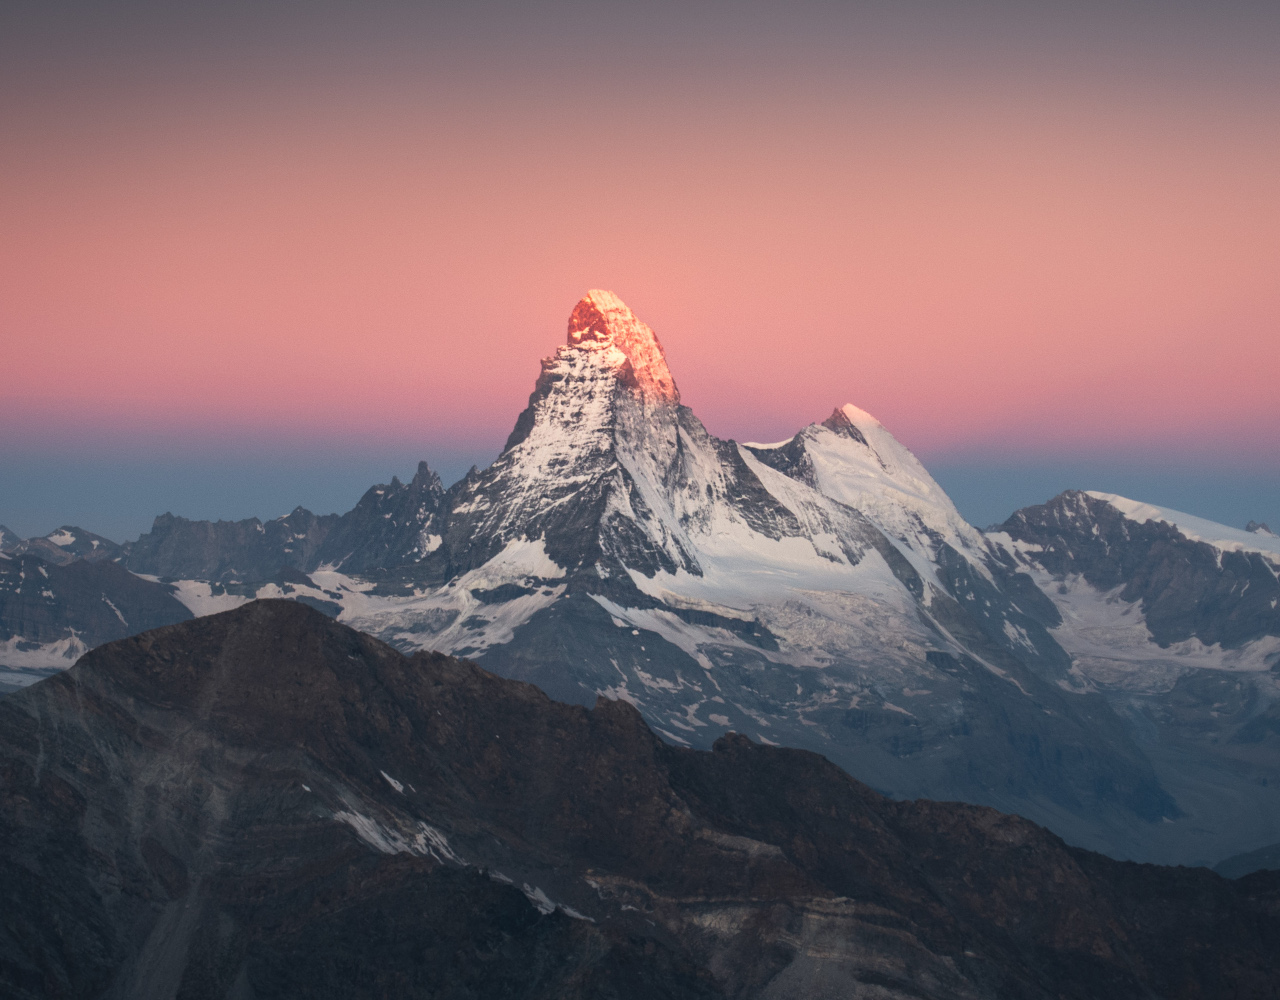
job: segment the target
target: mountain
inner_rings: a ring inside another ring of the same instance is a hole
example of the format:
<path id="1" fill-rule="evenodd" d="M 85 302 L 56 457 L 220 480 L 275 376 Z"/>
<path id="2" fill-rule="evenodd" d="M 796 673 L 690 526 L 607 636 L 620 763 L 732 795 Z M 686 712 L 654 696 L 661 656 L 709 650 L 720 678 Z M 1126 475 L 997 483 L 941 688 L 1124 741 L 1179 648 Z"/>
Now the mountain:
<path id="1" fill-rule="evenodd" d="M 67 668 L 89 648 L 152 628 L 189 619 L 193 615 L 165 586 L 139 578 L 108 558 L 47 561 L 40 546 L 18 547 L 0 558 L 0 684 L 10 687 L 29 684 L 52 670 Z"/>
<path id="2" fill-rule="evenodd" d="M 423 462 L 411 482 L 374 486 L 347 514 L 318 516 L 300 508 L 275 521 L 200 522 L 164 515 L 141 539 L 120 548 L 119 564 L 164 588 L 196 616 L 227 610 L 256 597 L 300 600 L 407 652 L 430 650 L 468 657 L 499 675 L 533 682 L 557 699 L 592 706 L 599 695 L 632 703 L 655 731 L 675 745 L 708 749 L 728 730 L 820 753 L 877 789 L 904 798 L 960 799 L 1028 816 L 1076 844 L 1134 859 L 1178 863 L 1220 859 L 1280 839 L 1280 764 L 1272 728 L 1272 536 L 1176 521 L 1195 536 L 1088 494 L 1085 515 L 1027 510 L 986 534 L 967 524 L 921 463 L 872 416 L 847 404 L 783 442 L 762 444 L 717 439 L 684 404 L 657 336 L 613 294 L 593 290 L 572 310 L 564 345 L 543 362 L 528 404 L 495 462 L 446 488 Z"/>
<path id="3" fill-rule="evenodd" d="M 0 553 L 5 553 L 9 551 L 23 540 L 14 532 L 3 525 L 0 525 Z"/>
<path id="4" fill-rule="evenodd" d="M 1280 842 L 1261 848 L 1225 859 L 1214 866 L 1214 871 L 1226 878 L 1238 878 L 1256 871 L 1280 871 Z"/>
<path id="5" fill-rule="evenodd" d="M 1140 602 L 1142 622 L 1161 651 L 1177 646 L 1179 653 L 1190 655 L 1190 649 L 1249 650 L 1241 656 L 1280 661 L 1280 630 L 1280 584 L 1275 567 L 1280 567 L 1280 539 L 1266 531 L 1239 531 L 1182 513 L 1105 493 L 1069 491 L 1043 505 L 1018 511 L 995 530 L 1008 538 L 1007 550 L 1020 569 L 1050 575 L 1056 584 L 1046 589 L 1064 611 L 1074 611 L 1074 602 L 1056 598 L 1069 596 L 1056 585 L 1068 580 L 1086 587 L 1080 601 L 1095 602 L 1111 594 L 1129 607 Z"/>
<path id="6" fill-rule="evenodd" d="M 376 575 L 381 571 L 418 563 L 440 545 L 440 520 L 447 497 L 438 475 L 420 461 L 415 477 L 406 485 L 394 477 L 389 485 L 371 487 L 352 510 L 337 520 L 312 563 L 313 568 L 325 564 L 342 567 L 346 574 Z"/>
<path id="7" fill-rule="evenodd" d="M 47 563 L 54 565 L 66 565 L 78 559 L 89 561 L 113 560 L 121 556 L 122 548 L 112 541 L 74 526 L 64 526 L 46 536 L 20 540 L 3 550 L 12 554 L 31 554 L 39 556 Z"/>
<path id="8" fill-rule="evenodd" d="M 0 878 L 7 918 L 0 923 L 0 981 L 11 998 L 329 996 L 696 997 L 871 996 L 893 998 L 1275 997 L 1280 991 L 1280 877 L 1270 872 L 1231 882 L 1210 872 L 1123 863 L 1071 847 L 1033 823 L 976 806 L 886 799 L 813 753 L 765 746 L 733 732 L 701 752 L 659 741 L 628 702 L 600 700 L 589 711 L 437 653 L 403 654 L 293 602 L 265 601 L 98 647 L 70 670 L 0 701 Z"/>
<path id="9" fill-rule="evenodd" d="M 876 786 L 903 795 L 954 797 L 996 805 L 1049 822 L 1078 841 L 1115 848 L 1124 831 L 1178 816 L 1178 809 L 1102 701 L 1062 690 L 1071 662 L 1042 626 L 1054 607 L 1029 581 L 992 560 L 983 535 L 966 524 L 920 464 L 868 415 L 848 406 L 778 447 L 742 446 L 713 438 L 680 400 L 656 337 L 614 297 L 593 292 L 573 311 L 566 345 L 547 361 L 503 454 L 490 468 L 460 483 L 441 547 L 427 559 L 444 585 L 410 601 L 353 608 L 349 622 L 409 648 L 419 645 L 465 655 L 506 676 L 532 680 L 557 697 L 588 703 L 599 693 L 630 699 L 667 739 L 707 747 L 726 729 L 746 730 L 773 742 L 818 749 Z"/>
<path id="10" fill-rule="evenodd" d="M 1024 605 L 1052 602 L 990 557 L 984 537 L 965 522 L 915 459 L 870 418 L 849 406 L 780 447 L 746 447 L 711 436 L 681 400 L 656 336 L 613 295 L 593 291 L 572 311 L 566 344 L 544 362 L 533 393 L 499 459 L 449 490 L 438 546 L 404 571 L 400 591 L 385 586 L 344 602 L 343 620 L 405 648 L 432 648 L 470 657 L 498 674 L 532 681 L 557 698 L 589 704 L 601 693 L 631 701 L 668 740 L 705 748 L 726 730 L 748 731 L 766 741 L 820 750 L 874 785 L 904 795 L 965 798 L 1051 821 L 1080 842 L 1112 845 L 1131 828 L 1178 816 L 1178 808 L 1103 701 L 1062 690 L 1071 661 Z"/>
<path id="11" fill-rule="evenodd" d="M 300 506 L 284 517 L 265 522 L 252 518 L 236 522 L 194 521 L 168 514 L 156 517 L 152 530 L 125 548 L 127 565 L 133 572 L 170 579 L 181 578 L 207 581 L 234 588 L 273 580 L 283 567 L 301 570 L 327 565 L 342 566 L 348 574 L 367 574 L 416 562 L 433 550 L 440 540 L 431 530 L 446 495 L 438 476 L 422 462 L 414 479 L 407 485 L 394 478 L 390 484 L 371 487 L 352 511 L 344 515 L 316 515 Z"/>
<path id="12" fill-rule="evenodd" d="M 338 519 L 336 515 L 318 516 L 298 506 L 290 515 L 263 523 L 257 517 L 239 521 L 193 521 L 166 513 L 156 518 L 152 530 L 127 547 L 126 565 L 132 572 L 164 578 L 186 578 L 231 585 L 270 580 L 283 567 L 299 568 L 312 563 L 326 536 Z"/>
<path id="13" fill-rule="evenodd" d="M 386 571 L 416 564 L 440 545 L 439 520 L 447 496 L 438 476 L 422 461 L 414 478 L 408 485 L 393 477 L 392 482 L 371 487 L 352 510 L 343 515 L 316 515 L 300 506 L 284 517 L 265 522 L 252 518 L 236 522 L 194 521 L 168 514 L 157 517 L 150 532 L 124 547 L 124 562 L 132 572 L 169 580 L 184 579 L 214 584 L 210 597 L 227 593 L 251 598 L 261 584 L 276 582 L 281 572 L 341 566 L 347 575 L 378 576 Z M 289 576 L 293 582 L 303 582 L 296 571 Z"/>
<path id="14" fill-rule="evenodd" d="M 988 535 L 1011 567 L 1030 575 L 1055 604 L 1062 623 L 1049 630 L 1073 658 L 1072 674 L 1080 685 L 1103 696 L 1123 716 L 1166 787 L 1188 813 L 1214 820 L 1198 822 L 1188 841 L 1204 859 L 1216 856 L 1214 830 L 1230 828 L 1243 848 L 1274 843 L 1280 835 L 1280 549 L 1280 539 L 1265 532 L 1240 531 L 1182 513 L 1108 494 L 1070 491 L 1043 505 L 1020 510 Z"/>

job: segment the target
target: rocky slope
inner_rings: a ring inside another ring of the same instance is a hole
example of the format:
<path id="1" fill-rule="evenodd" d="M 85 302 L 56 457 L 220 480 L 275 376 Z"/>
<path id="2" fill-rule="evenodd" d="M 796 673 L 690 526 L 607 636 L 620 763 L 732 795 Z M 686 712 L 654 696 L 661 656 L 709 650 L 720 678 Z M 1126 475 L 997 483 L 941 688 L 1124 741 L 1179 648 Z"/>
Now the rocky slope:
<path id="1" fill-rule="evenodd" d="M 1280 843 L 1276 843 L 1225 859 L 1214 866 L 1214 870 L 1222 876 L 1230 878 L 1238 878 L 1256 871 L 1280 871 Z"/>
<path id="2" fill-rule="evenodd" d="M 122 553 L 122 547 L 101 536 L 96 535 L 74 526 L 64 526 L 46 536 L 19 540 L 9 536 L 6 529 L 0 529 L 0 534 L 7 537 L 0 540 L 8 542 L 0 551 L 18 555 L 29 554 L 38 556 L 47 563 L 64 566 L 78 559 L 94 562 L 117 559 Z"/>
<path id="3" fill-rule="evenodd" d="M 1266 531 L 1242 531 L 1113 495 L 1071 491 L 1041 506 L 1020 510 L 988 535 L 1013 567 L 1030 575 L 1055 604 L 1060 621 L 1046 621 L 1051 633 L 1073 658 L 1072 672 L 1081 685 L 1105 698 L 1117 713 L 1131 720 L 1131 730 L 1165 785 L 1189 814 L 1214 818 L 1212 825 L 1198 821 L 1185 842 L 1198 848 L 1190 857 L 1216 858 L 1212 828 L 1231 829 L 1242 847 L 1258 848 L 1280 839 L 1280 562 L 1280 540 Z"/>
<path id="4" fill-rule="evenodd" d="M 21 687 L 54 670 L 67 668 L 89 648 L 152 628 L 189 619 L 193 615 L 165 586 L 139 578 L 108 558 L 48 561 L 40 554 L 41 547 L 23 545 L 0 557 L 0 683 Z"/>
<path id="5" fill-rule="evenodd" d="M 1181 513 L 1108 494 L 1069 491 L 1040 506 L 1020 510 L 993 531 L 1008 539 L 1008 549 L 1020 569 L 1048 574 L 1054 584 L 1046 588 L 1051 597 L 1062 592 L 1058 584 L 1085 585 L 1095 592 L 1112 596 L 1128 606 L 1141 605 L 1143 625 L 1161 650 L 1190 642 L 1198 648 L 1246 649 L 1265 639 L 1257 655 L 1280 661 L 1280 594 L 1280 540 L 1266 531 L 1237 531 Z"/>
<path id="6" fill-rule="evenodd" d="M 342 567 L 346 574 L 376 575 L 385 570 L 419 563 L 441 545 L 441 515 L 446 502 L 445 492 L 438 475 L 421 461 L 414 477 L 407 485 L 394 477 L 389 485 L 372 486 L 351 511 L 339 518 L 316 555 L 306 566 L 313 569 L 325 564 Z"/>
<path id="7" fill-rule="evenodd" d="M 347 574 L 375 575 L 384 569 L 416 564 L 439 545 L 438 530 L 432 531 L 446 495 L 438 476 L 422 462 L 414 479 L 406 485 L 394 477 L 391 483 L 371 487 L 352 510 L 343 515 L 318 516 L 300 506 L 284 517 L 265 522 L 252 518 L 237 522 L 194 521 L 168 514 L 156 518 L 151 531 L 124 547 L 126 565 L 134 572 L 169 579 L 189 579 L 213 583 L 237 593 L 253 594 L 250 585 L 276 581 L 282 569 L 305 571 L 327 565 L 342 566 Z"/>
<path id="8" fill-rule="evenodd" d="M 133 572 L 165 578 L 184 578 L 228 584 L 271 580 L 284 566 L 296 568 L 312 563 L 329 532 L 338 519 L 336 515 L 317 516 L 300 507 L 286 516 L 265 522 L 252 518 L 240 521 L 193 521 L 167 514 L 157 517 L 151 531 L 128 546 L 126 564 Z"/>
<path id="9" fill-rule="evenodd" d="M 6 917 L 0 924 L 0 982 L 13 998 L 346 996 L 695 997 L 873 996 L 886 998 L 1267 997 L 1280 993 L 1280 876 L 1260 873 L 1232 883 L 1209 872 L 1121 863 L 1071 847 L 1027 821 L 970 805 L 887 800 L 812 753 L 768 747 L 729 733 L 708 752 L 677 748 L 655 737 L 628 703 L 601 700 L 590 711 L 435 653 L 403 654 L 293 602 L 267 601 L 101 646 L 66 672 L 0 702 L 0 882 Z"/>

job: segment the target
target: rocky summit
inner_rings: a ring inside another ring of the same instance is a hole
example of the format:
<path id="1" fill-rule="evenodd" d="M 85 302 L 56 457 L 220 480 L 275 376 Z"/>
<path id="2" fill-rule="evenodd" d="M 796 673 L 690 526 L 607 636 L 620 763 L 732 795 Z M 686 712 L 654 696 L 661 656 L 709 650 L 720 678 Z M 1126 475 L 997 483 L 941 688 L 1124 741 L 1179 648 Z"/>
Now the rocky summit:
<path id="1" fill-rule="evenodd" d="M 1073 847 L 1029 821 L 971 805 L 887 799 L 812 752 L 772 747 L 731 731 L 699 751 L 658 739 L 628 701 L 600 699 L 590 708 L 553 701 L 536 688 L 437 653 L 405 654 L 293 601 L 267 600 L 99 646 L 69 670 L 0 701 L 0 893 L 0 987 L 7 998 L 519 997 L 735 997 L 1026 998 L 1273 997 L 1280 994 L 1280 873 L 1257 873 L 1233 882 L 1208 871 L 1123 863 Z"/>
<path id="2" fill-rule="evenodd" d="M 300 508 L 274 521 L 196 522 L 164 514 L 150 532 L 102 560 L 195 616 L 223 611 L 259 597 L 302 601 L 407 653 L 429 651 L 467 657 L 495 674 L 532 682 L 558 700 L 590 707 L 601 697 L 630 704 L 661 739 L 676 747 L 710 749 L 728 731 L 756 741 L 816 751 L 879 791 L 901 798 L 957 799 L 1027 816 L 1073 843 L 1123 858 L 1168 863 L 1214 863 L 1280 842 L 1280 621 L 1276 609 L 1280 546 L 1267 530 L 1238 531 L 1121 497 L 1073 491 L 983 532 L 966 522 L 917 458 L 871 415 L 851 404 L 815 407 L 816 421 L 781 443 L 734 442 L 712 436 L 681 399 L 656 334 L 614 294 L 596 289 L 572 308 L 563 344 L 546 360 L 500 456 L 446 489 L 424 462 L 411 481 L 373 486 L 348 514 L 318 516 Z M 69 652 L 164 622 L 125 615 L 125 632 L 82 634 L 21 568 L 14 587 L 63 631 L 0 611 L 10 684 L 70 663 Z M 38 549 L 88 552 L 93 539 L 64 528 Z M 79 590 L 100 623 L 120 600 Z"/>

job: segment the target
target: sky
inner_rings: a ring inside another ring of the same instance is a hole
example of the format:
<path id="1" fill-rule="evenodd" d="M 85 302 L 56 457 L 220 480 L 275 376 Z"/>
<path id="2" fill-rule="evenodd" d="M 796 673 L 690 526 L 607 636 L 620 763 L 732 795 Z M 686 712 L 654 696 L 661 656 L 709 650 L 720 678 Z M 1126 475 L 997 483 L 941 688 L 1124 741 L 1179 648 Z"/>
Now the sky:
<path id="1" fill-rule="evenodd" d="M 871 412 L 921 457 L 971 521 L 984 526 L 1068 487 L 1102 489 L 1235 524 L 1280 518 L 1280 7 L 1273 3 L 702 3 L 38 3 L 10 0 L 0 17 L 0 522 L 27 536 L 70 522 L 119 540 L 138 536 L 158 513 L 230 518 L 347 510 L 370 483 L 409 476 L 423 457 L 448 481 L 495 458 L 577 299 L 591 287 L 613 289 L 660 335 L 683 399 L 719 437 L 774 442 L 849 401 Z"/>

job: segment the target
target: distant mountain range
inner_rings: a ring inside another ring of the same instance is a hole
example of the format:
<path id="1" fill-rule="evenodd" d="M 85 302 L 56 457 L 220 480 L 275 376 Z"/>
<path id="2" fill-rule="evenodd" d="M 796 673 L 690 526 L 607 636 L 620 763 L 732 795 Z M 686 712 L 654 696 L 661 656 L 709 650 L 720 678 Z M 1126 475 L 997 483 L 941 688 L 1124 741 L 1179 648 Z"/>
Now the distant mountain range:
<path id="1" fill-rule="evenodd" d="M 95 648 L 69 670 L 0 701 L 0 894 L 0 993 L 13 1000 L 76 998 L 497 997 L 685 1000 L 865 997 L 898 1000 L 1144 1000 L 1151 997 L 1276 997 L 1280 970 L 1280 872 L 1259 872 L 1233 882 L 1206 871 L 1124 863 L 1072 847 L 1027 820 L 967 804 L 888 800 L 813 753 L 769 746 L 736 733 L 719 736 L 708 753 L 658 739 L 628 702 L 598 698 L 591 711 L 437 653 L 403 654 L 293 601 L 266 600 Z"/>
<path id="2" fill-rule="evenodd" d="M 597 290 L 573 309 L 566 344 L 544 363 L 533 393 L 498 460 L 446 489 L 424 462 L 411 482 L 374 486 L 347 514 L 318 516 L 300 508 L 275 521 L 195 522 L 165 514 L 137 541 L 119 546 L 68 526 L 38 541 L 0 535 L 7 558 L 0 563 L 0 681 L 19 685 L 71 663 L 84 649 L 133 633 L 272 596 L 301 601 L 406 652 L 432 650 L 469 658 L 496 674 L 532 682 L 557 699 L 593 706 L 598 696 L 628 702 L 671 745 L 708 749 L 729 730 L 769 743 L 814 750 L 874 787 L 899 798 L 961 799 L 1029 817 L 1079 845 L 1123 857 L 1171 863 L 1214 862 L 1280 841 L 1280 539 L 1259 524 L 1244 532 L 1111 495 L 1070 491 L 984 532 L 969 525 L 915 457 L 869 414 L 846 405 L 782 443 L 738 443 L 713 437 L 681 401 L 657 337 L 615 297 Z"/>

